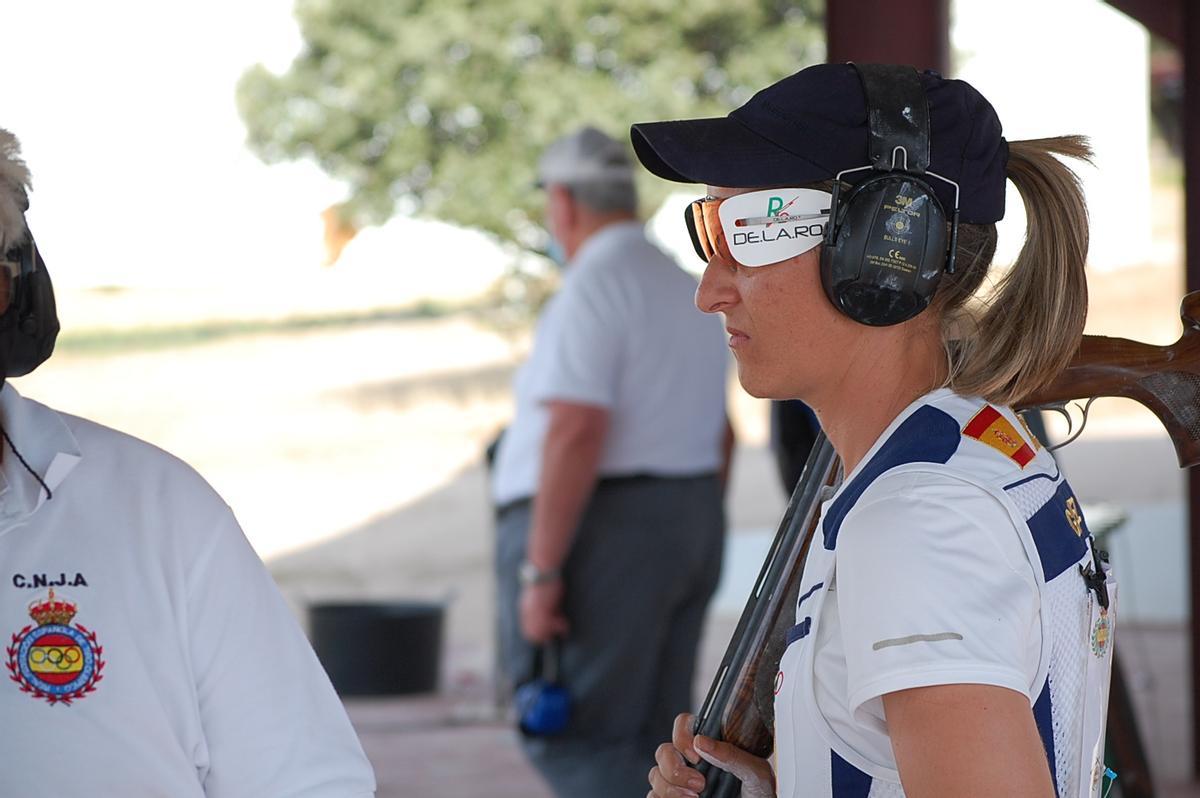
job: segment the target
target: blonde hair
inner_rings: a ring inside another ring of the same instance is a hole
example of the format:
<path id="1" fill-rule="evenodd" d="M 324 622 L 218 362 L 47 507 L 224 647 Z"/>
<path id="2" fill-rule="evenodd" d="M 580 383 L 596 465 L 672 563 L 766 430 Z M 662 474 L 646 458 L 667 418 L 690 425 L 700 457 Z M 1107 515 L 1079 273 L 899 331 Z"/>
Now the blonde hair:
<path id="1" fill-rule="evenodd" d="M 994 403 L 1010 406 L 1052 380 L 1068 363 L 1080 344 L 1087 311 L 1087 287 L 1084 269 L 1088 246 L 1088 213 L 1079 177 L 1055 156 L 1060 155 L 1090 161 L 1092 152 L 1084 136 L 1062 137 L 1010 142 L 1007 175 L 1022 197 L 1027 219 L 1025 242 L 1014 264 L 981 293 L 996 247 L 996 225 L 960 224 L 955 273 L 944 275 L 932 305 L 941 317 L 941 333 L 949 368 L 945 384 L 959 394 L 980 396 Z"/>

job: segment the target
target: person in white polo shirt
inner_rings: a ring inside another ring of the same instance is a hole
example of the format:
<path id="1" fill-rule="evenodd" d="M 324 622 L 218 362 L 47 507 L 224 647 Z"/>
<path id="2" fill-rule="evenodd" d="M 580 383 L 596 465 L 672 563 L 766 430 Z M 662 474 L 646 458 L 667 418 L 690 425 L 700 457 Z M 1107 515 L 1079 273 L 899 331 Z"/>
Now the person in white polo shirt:
<path id="1" fill-rule="evenodd" d="M 585 128 L 550 145 L 539 162 L 538 177 L 547 194 L 547 226 L 567 263 L 561 286 L 540 317 L 531 354 L 515 380 L 516 416 L 499 444 L 494 465 L 492 492 L 497 509 L 497 574 L 502 657 L 508 678 L 517 683 L 528 677 L 535 648 L 557 637 L 562 639 L 560 676 L 573 700 L 568 728 L 558 736 L 524 738 L 524 749 L 558 795 L 604 798 L 643 793 L 654 741 L 670 730 L 674 714 L 691 706 L 691 676 L 704 613 L 718 580 L 724 531 L 723 484 L 733 440 L 725 409 L 727 355 L 721 323 L 694 308 L 696 280 L 647 240 L 638 218 L 631 157 L 622 145 L 595 128 Z M 665 577 L 658 564 L 667 556 L 681 563 Z"/>
<path id="2" fill-rule="evenodd" d="M 0 655 L 4 662 L 0 684 L 0 714 L 6 729 L 0 751 L 0 796 L 69 795 L 192 798 L 361 798 L 375 794 L 374 776 L 338 698 L 269 575 L 243 535 L 229 507 L 188 465 L 147 443 L 21 397 L 9 383 L 0 390 Z M 13 136 L 0 129 L 0 373 L 9 378 L 30 372 L 51 354 L 58 326 L 48 272 L 25 222 L 29 176 Z"/>

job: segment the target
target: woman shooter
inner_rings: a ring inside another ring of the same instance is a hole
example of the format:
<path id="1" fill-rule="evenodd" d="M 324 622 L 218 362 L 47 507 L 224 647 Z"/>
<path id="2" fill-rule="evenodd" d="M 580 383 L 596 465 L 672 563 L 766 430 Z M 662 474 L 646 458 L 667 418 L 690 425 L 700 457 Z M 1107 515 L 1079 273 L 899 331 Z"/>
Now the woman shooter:
<path id="1" fill-rule="evenodd" d="M 743 798 L 1014 796 L 1090 796 L 1101 783 L 1104 709 L 1092 698 L 1106 690 L 1110 622 L 1104 571 L 1070 487 L 1010 406 L 1051 380 L 1067 363 L 1079 343 L 1086 312 L 1087 212 L 1078 179 L 1055 155 L 1089 158 L 1087 143 L 1078 136 L 1006 143 L 994 108 L 968 83 L 904 67 L 829 64 L 803 70 L 761 91 L 729 117 L 639 124 L 631 129 L 635 149 L 646 169 L 670 181 L 707 184 L 707 196 L 686 209 L 693 243 L 707 265 L 696 299 L 701 311 L 723 314 L 743 387 L 756 397 L 802 400 L 814 409 L 846 470 L 843 482 L 827 501 L 804 570 L 794 621 L 775 682 L 775 754 L 770 761 L 691 731 L 691 716 L 678 717 L 672 743 L 659 746 L 650 779 L 652 796 L 695 796 L 706 780 L 688 765 L 705 760 L 741 779 Z M 1008 179 L 1021 193 L 1028 221 L 1025 245 L 1011 269 L 991 269 Z"/>

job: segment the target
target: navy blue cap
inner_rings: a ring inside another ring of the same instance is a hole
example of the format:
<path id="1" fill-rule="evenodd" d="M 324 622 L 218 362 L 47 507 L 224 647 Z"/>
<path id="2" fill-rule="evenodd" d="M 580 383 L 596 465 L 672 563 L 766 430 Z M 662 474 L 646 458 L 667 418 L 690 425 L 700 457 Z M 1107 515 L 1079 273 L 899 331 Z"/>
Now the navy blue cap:
<path id="1" fill-rule="evenodd" d="M 852 64 L 820 64 L 802 70 L 762 90 L 726 117 L 642 123 L 631 127 L 632 144 L 639 159 L 651 173 L 671 181 L 743 188 L 806 184 L 833 178 L 839 171 L 869 165 L 867 110 L 863 86 Z M 960 184 L 960 222 L 989 224 L 1004 217 L 1007 147 L 998 117 L 990 103 L 966 81 L 945 79 L 933 71 L 919 73 L 930 110 L 930 171 Z M 930 181 L 948 214 L 954 206 L 954 189 L 936 179 Z M 867 178 L 869 171 L 846 176 L 850 183 Z"/>

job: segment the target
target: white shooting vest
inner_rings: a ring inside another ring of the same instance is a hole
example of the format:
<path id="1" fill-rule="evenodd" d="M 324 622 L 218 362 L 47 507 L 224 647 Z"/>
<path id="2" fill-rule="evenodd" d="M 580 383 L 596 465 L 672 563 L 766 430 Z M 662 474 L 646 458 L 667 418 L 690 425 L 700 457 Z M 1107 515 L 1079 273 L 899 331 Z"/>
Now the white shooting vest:
<path id="1" fill-rule="evenodd" d="M 1035 578 L 1040 624 L 1034 624 L 1029 642 L 1037 671 L 1022 689 L 1029 697 L 1059 798 L 1097 798 L 1102 783 L 1104 734 L 1115 618 L 1116 585 L 1106 565 L 1108 609 L 1100 607 L 1100 590 L 1089 587 L 1080 569 L 1096 569 L 1092 539 L 1075 498 L 1049 453 L 1041 449 L 1014 412 L 942 389 L 921 398 L 902 413 L 823 508 L 821 522 L 807 558 L 792 628 L 776 680 L 776 772 L 779 798 L 904 798 L 884 723 L 860 724 L 848 705 L 843 637 L 853 631 L 837 629 L 837 541 L 844 519 L 879 477 L 912 470 L 947 474 L 985 491 L 1005 507 Z"/>

